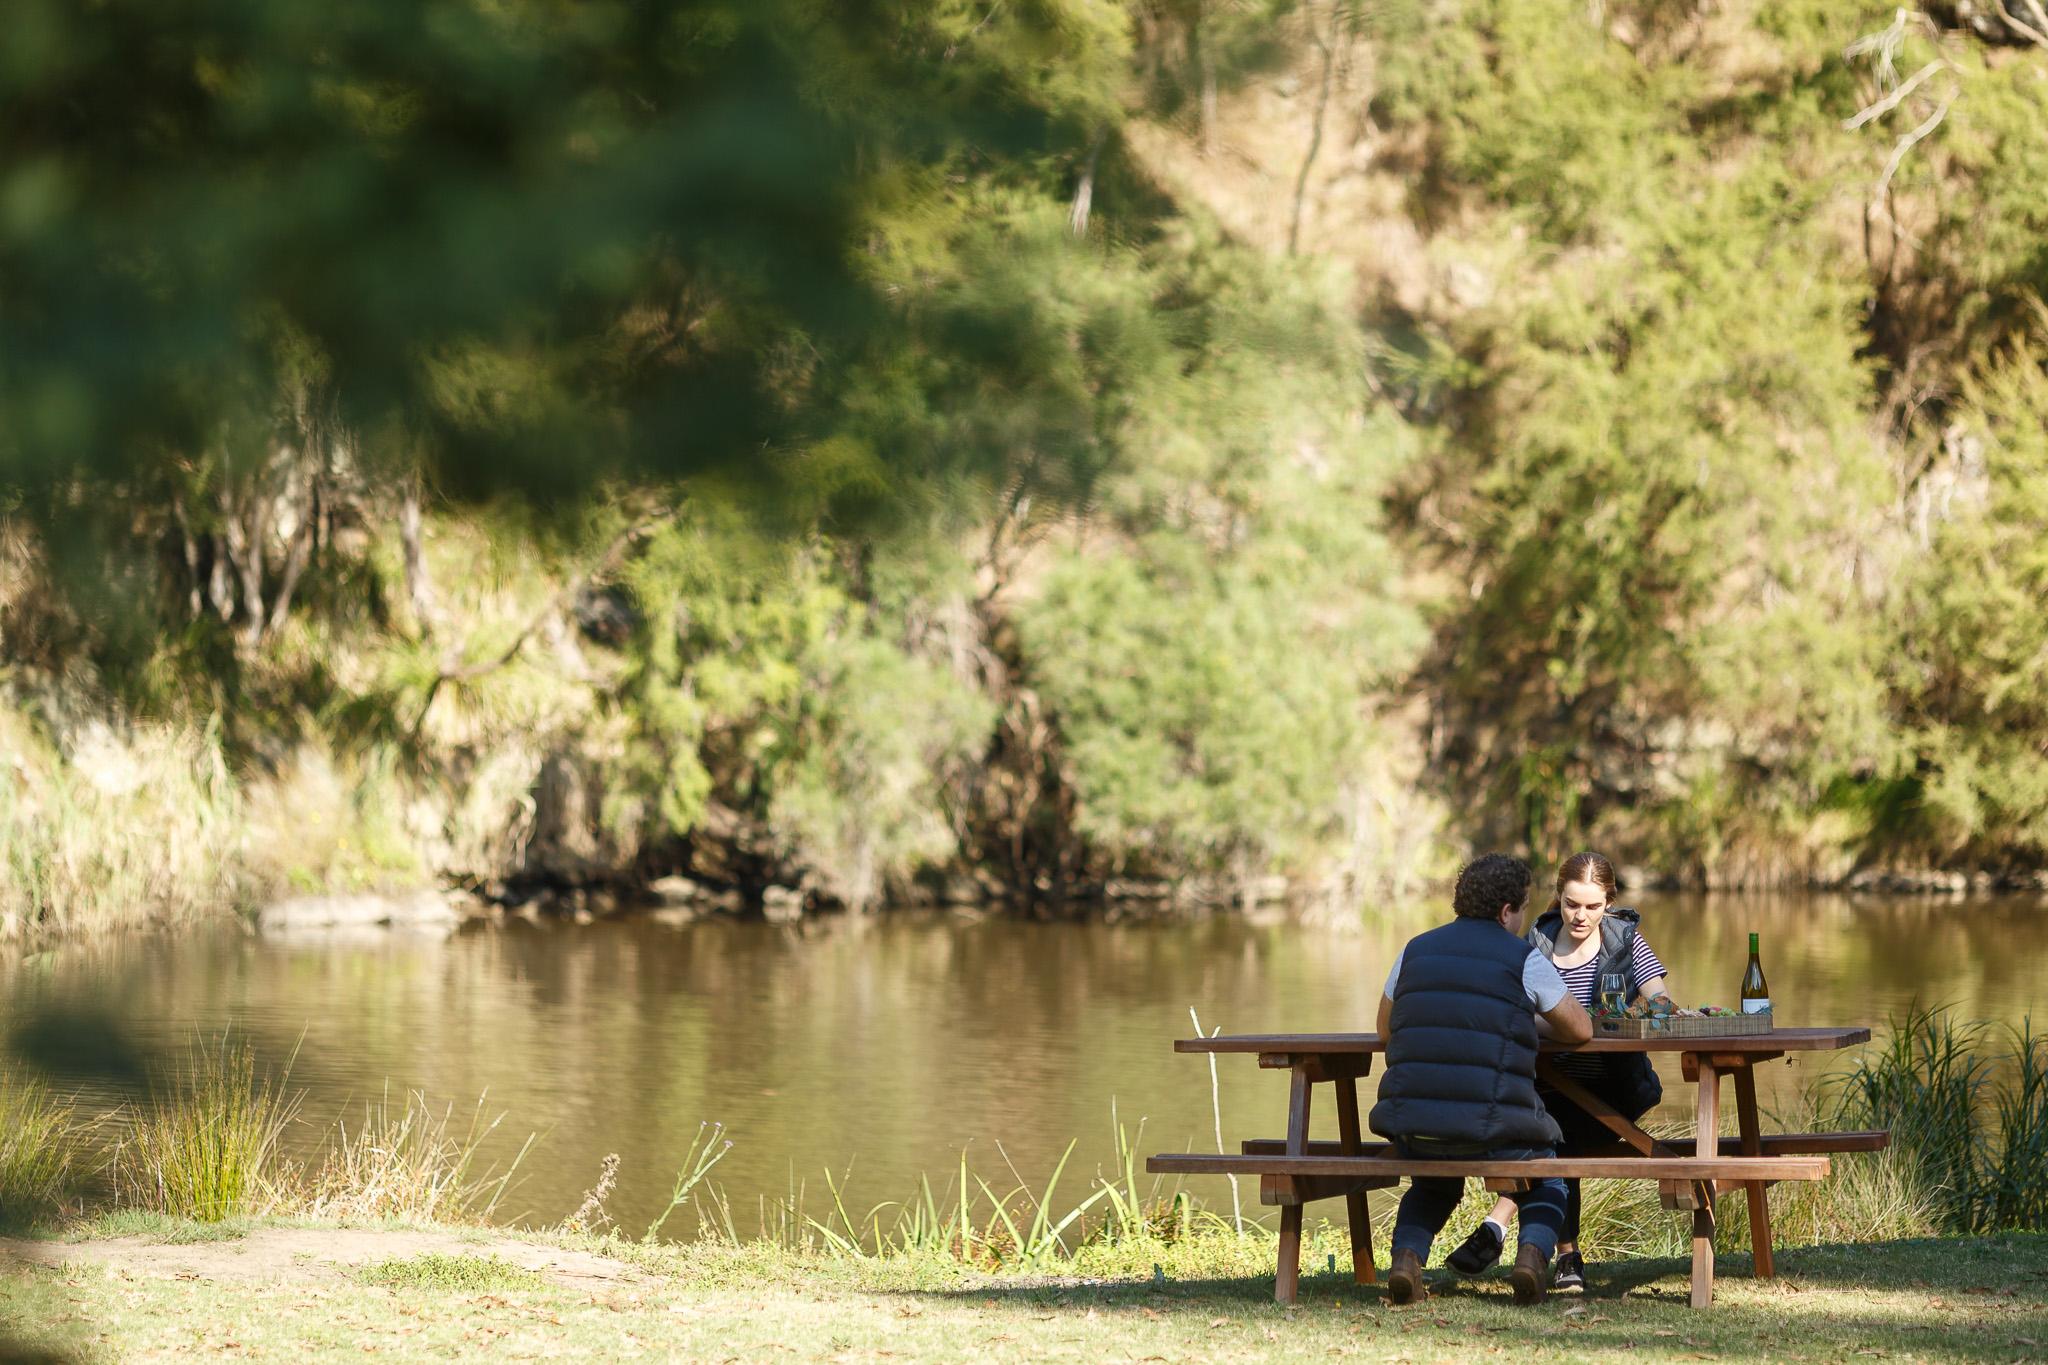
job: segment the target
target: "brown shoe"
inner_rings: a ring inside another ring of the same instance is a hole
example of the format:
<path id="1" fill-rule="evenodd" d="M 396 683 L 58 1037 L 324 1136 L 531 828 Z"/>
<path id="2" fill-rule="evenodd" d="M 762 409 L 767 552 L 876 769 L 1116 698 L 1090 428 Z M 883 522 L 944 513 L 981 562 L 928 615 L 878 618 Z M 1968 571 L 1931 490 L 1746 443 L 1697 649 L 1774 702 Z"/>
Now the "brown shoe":
<path id="1" fill-rule="evenodd" d="M 1544 1301 L 1550 1284 L 1550 1258 L 1537 1246 L 1531 1243 L 1523 1243 L 1520 1248 L 1510 1277 L 1516 1302 L 1522 1304 L 1537 1304 Z"/>
<path id="2" fill-rule="evenodd" d="M 1412 1250 L 1400 1249 L 1393 1253 L 1387 1284 L 1389 1302 L 1398 1305 L 1419 1302 L 1427 1297 L 1419 1258 Z"/>

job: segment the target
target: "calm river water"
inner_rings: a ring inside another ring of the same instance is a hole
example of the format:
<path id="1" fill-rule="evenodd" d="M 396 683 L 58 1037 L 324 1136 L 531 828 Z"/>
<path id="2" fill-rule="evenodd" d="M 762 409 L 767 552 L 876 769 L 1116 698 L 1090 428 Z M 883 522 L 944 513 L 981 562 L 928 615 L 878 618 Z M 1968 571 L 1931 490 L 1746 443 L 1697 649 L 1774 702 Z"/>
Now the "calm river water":
<path id="1" fill-rule="evenodd" d="M 808 1213 L 826 1213 L 825 1171 L 842 1176 L 849 1209 L 911 1195 L 922 1172 L 942 1188 L 961 1156 L 1000 1189 L 1012 1184 L 1005 1162 L 1040 1187 L 1071 1139 L 1079 1142 L 1060 1193 L 1079 1198 L 1096 1169 L 1113 1166 L 1112 1117 L 1144 1127 L 1143 1150 L 1215 1149 L 1209 1071 L 1204 1059 L 1172 1053 L 1195 1006 L 1205 1026 L 1236 1032 L 1369 1029 L 1392 952 L 1441 913 L 1423 906 L 1372 912 L 1339 929 L 1227 917 L 1103 925 L 899 913 L 786 927 L 717 921 L 674 927 L 628 921 L 574 927 L 476 926 L 443 943 L 400 938 L 287 946 L 224 931 L 65 948 L 34 963 L 0 967 L 9 1010 L 36 999 L 111 1009 L 141 1042 L 174 1050 L 231 1027 L 290 1074 L 307 1095 L 296 1143 L 310 1150 L 343 1112 L 383 1093 L 414 1089 L 462 1114 L 478 1102 L 506 1117 L 490 1148 L 500 1162 L 537 1134 L 505 1212 L 553 1223 L 574 1208 L 609 1152 L 623 1157 L 610 1212 L 636 1235 L 664 1204 L 676 1168 L 701 1122 L 721 1122 L 734 1145 L 715 1173 L 743 1234 L 754 1231 L 762 1204 L 802 1187 Z M 2048 943 L 2039 899 L 1912 900 L 1790 897 L 1644 898 L 1645 931 L 1668 965 L 1681 1003 L 1734 1002 L 1751 930 L 1759 932 L 1781 1023 L 1876 1025 L 1912 1000 L 1953 1003 L 1969 1016 L 2015 1023 L 2048 1000 Z M 1224 1140 L 1282 1133 L 1285 1076 L 1227 1056 L 1218 1071 Z M 1767 1085 L 1781 1103 L 1827 1060 L 1767 1066 Z M 1227 1204 L 1227 1186 L 1193 1182 L 1198 1195 Z M 1315 1129 L 1335 1129 L 1326 1105 Z"/>

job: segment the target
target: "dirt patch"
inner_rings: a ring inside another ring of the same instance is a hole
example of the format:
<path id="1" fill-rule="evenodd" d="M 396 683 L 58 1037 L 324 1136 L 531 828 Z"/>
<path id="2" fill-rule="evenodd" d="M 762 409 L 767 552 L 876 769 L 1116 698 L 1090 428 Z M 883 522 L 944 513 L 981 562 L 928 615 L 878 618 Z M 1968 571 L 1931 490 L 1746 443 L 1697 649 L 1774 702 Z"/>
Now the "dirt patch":
<path id="1" fill-rule="evenodd" d="M 643 1278 L 635 1268 L 614 1259 L 493 1234 L 361 1229 L 265 1228 L 233 1240 L 193 1243 L 168 1243 L 143 1237 L 120 1237 L 72 1243 L 0 1239 L 0 1267 L 35 1265 L 50 1267 L 103 1266 L 125 1275 L 230 1282 L 319 1282 L 336 1280 L 352 1267 L 427 1254 L 493 1256 L 564 1286 L 629 1283 Z"/>

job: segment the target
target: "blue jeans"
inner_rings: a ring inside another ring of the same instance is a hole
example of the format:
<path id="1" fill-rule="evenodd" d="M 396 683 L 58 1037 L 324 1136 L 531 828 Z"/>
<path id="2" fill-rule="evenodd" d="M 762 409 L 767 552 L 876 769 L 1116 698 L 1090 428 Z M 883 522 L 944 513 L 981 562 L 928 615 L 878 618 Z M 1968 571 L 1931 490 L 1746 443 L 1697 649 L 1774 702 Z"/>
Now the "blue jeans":
<path id="1" fill-rule="evenodd" d="M 1426 1265 L 1435 1235 L 1440 1232 L 1462 1197 L 1464 1177 L 1412 1177 L 1399 1205 L 1392 1237 L 1392 1251 L 1411 1250 Z M 1554 1254 L 1563 1228 L 1568 1190 L 1562 1178 L 1550 1177 L 1533 1181 L 1529 1190 L 1508 1196 L 1517 1206 L 1520 1245 L 1536 1245 L 1548 1259 Z M 1412 1159 L 1483 1159 L 1510 1160 L 1552 1157 L 1552 1148 L 1503 1149 L 1463 1158 L 1414 1151 L 1398 1141 L 1394 1145 L 1398 1155 Z"/>

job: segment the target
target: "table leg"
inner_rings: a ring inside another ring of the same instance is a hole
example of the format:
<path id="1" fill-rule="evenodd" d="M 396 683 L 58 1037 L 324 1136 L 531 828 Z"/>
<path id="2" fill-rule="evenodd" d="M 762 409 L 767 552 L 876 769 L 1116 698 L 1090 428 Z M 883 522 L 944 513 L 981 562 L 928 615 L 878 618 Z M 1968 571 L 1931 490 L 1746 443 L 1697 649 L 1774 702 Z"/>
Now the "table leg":
<path id="1" fill-rule="evenodd" d="M 1754 1278 L 1767 1279 L 1774 1276 L 1772 1236 L 1766 1184 L 1759 1181 L 1744 1182 L 1747 1193 L 1753 1255 Z M 1744 1066 L 1733 1072 L 1742 1150 L 1745 1155 L 1760 1155 L 1760 1127 L 1752 1067 Z"/>
<path id="2" fill-rule="evenodd" d="M 1693 1248 L 1690 1303 L 1697 1310 L 1711 1304 L 1714 1266 L 1714 1211 L 1711 1197 L 1703 1197 L 1693 1213 Z M 1696 1154 L 1702 1158 L 1718 1157 L 1718 1126 L 1719 1072 L 1709 1059 L 1701 1057 L 1698 1067 L 1698 1093 L 1696 1113 Z"/>
<path id="3" fill-rule="evenodd" d="M 1278 1304 L 1289 1305 L 1297 1301 L 1303 1205 L 1297 1202 L 1282 1207 L 1280 1227 L 1275 1297 Z M 1298 1063 L 1291 1070 L 1287 1149 L 1288 1155 L 1306 1155 L 1312 1088 L 1307 1065 Z"/>
<path id="4" fill-rule="evenodd" d="M 1355 1283 L 1363 1285 L 1376 1283 L 1368 1194 L 1362 1190 L 1347 1195 L 1346 1199 Z M 1355 1155 L 1360 1149 L 1361 1137 L 1356 1078 L 1346 1076 L 1335 1081 L 1341 1149 L 1346 1155 Z"/>
<path id="5" fill-rule="evenodd" d="M 1601 1123 L 1619 1140 L 1644 1156 L 1660 1155 L 1667 1148 L 1631 1120 L 1617 1111 L 1606 1101 L 1555 1067 L 1547 1057 L 1538 1057 L 1537 1072 L 1540 1081 L 1576 1104 Z"/>

